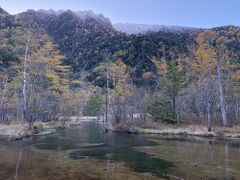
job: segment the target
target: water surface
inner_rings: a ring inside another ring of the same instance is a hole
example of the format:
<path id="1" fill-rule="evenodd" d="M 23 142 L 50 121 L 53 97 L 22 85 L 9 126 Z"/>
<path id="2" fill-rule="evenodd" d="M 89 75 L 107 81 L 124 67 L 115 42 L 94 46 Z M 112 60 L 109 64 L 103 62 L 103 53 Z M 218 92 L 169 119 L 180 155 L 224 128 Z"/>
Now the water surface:
<path id="1" fill-rule="evenodd" d="M 213 139 L 208 139 L 188 137 L 159 136 L 155 135 L 142 135 L 111 133 L 104 133 L 100 125 L 93 123 L 87 123 L 78 129 L 69 129 L 42 136 L 38 136 L 18 142 L 0 142 L 0 179 L 18 179 L 22 180 L 39 179 L 47 180 L 84 179 L 173 179 L 179 178 L 186 179 L 240 179 L 240 142 L 236 140 L 232 141 L 220 141 Z"/>

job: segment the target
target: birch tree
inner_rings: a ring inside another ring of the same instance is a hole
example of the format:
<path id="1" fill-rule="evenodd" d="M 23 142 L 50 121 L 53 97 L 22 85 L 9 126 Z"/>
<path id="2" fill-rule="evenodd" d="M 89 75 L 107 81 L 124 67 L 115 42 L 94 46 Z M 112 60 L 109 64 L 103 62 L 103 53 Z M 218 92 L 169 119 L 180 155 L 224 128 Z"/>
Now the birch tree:
<path id="1" fill-rule="evenodd" d="M 198 45 L 198 47 L 195 53 L 196 59 L 191 62 L 191 65 L 192 71 L 198 83 L 196 97 L 199 97 L 196 102 L 196 104 L 201 104 L 199 105 L 203 107 L 201 112 L 202 114 L 205 110 L 207 112 L 207 116 L 208 120 L 207 122 L 208 130 L 211 131 L 211 112 L 214 100 L 215 88 L 214 89 L 215 70 L 217 62 L 216 59 L 216 53 L 214 47 L 213 47 L 206 42 L 206 39 L 214 37 L 212 34 L 212 31 L 206 31 L 202 33 L 201 33 L 197 36 L 196 41 Z"/>
<path id="2" fill-rule="evenodd" d="M 27 65 L 28 53 L 29 49 L 30 35 L 30 29 L 28 29 L 27 36 L 26 46 L 25 51 L 24 62 L 23 69 L 24 67 L 23 74 L 23 85 L 22 89 L 23 97 L 23 114 L 24 120 L 27 120 L 27 91 L 26 93 L 27 89 Z"/>
<path id="3" fill-rule="evenodd" d="M 219 47 L 219 43 L 217 40 L 217 36 L 215 32 L 211 30 L 207 30 L 199 34 L 196 40 L 199 46 L 196 53 L 197 57 L 197 62 L 194 64 L 192 64 L 192 67 L 203 75 L 202 76 L 204 78 L 210 79 L 211 76 L 216 76 L 216 80 L 218 87 L 220 103 L 222 119 L 223 124 L 225 127 L 228 123 L 226 113 L 225 104 L 225 100 L 222 79 L 221 62 L 222 60 L 220 54 L 223 54 L 223 49 Z M 210 102 L 208 102 L 207 109 L 210 108 Z M 211 101 L 211 99 L 209 96 L 209 101 Z M 208 119 L 210 117 L 209 113 L 208 115 Z M 209 93 L 209 95 L 211 94 L 213 93 Z M 209 122 L 210 124 L 210 119 Z"/>

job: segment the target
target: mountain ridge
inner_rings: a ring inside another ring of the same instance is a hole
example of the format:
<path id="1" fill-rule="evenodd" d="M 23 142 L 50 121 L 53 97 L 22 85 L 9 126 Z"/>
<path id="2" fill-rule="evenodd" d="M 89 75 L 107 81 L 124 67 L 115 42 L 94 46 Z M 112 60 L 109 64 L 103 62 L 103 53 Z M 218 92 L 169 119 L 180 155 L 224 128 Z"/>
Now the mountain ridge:
<path id="1" fill-rule="evenodd" d="M 199 32 L 203 30 L 209 29 L 213 29 L 231 26 L 238 27 L 240 26 L 234 25 L 225 25 L 214 27 L 209 28 L 193 27 L 174 25 L 154 24 L 149 24 L 139 23 L 141 24 L 135 23 L 126 23 L 128 22 L 112 23 L 110 19 L 111 18 L 106 17 L 101 13 L 96 13 L 91 10 L 82 10 L 78 11 L 66 10 L 59 10 L 47 9 L 49 10 L 41 9 L 35 10 L 31 9 L 12 15 L 10 14 L 6 11 L 0 6 L 0 14 L 2 14 L 12 16 L 17 16 L 28 12 L 32 12 L 39 13 L 43 15 L 53 15 L 58 16 L 67 11 L 71 12 L 78 16 L 81 20 L 85 21 L 90 18 L 92 18 L 104 22 L 110 26 L 111 26 L 117 31 L 122 32 L 128 34 L 144 34 L 154 32 L 164 31 L 165 32 L 185 32 L 183 31 Z"/>

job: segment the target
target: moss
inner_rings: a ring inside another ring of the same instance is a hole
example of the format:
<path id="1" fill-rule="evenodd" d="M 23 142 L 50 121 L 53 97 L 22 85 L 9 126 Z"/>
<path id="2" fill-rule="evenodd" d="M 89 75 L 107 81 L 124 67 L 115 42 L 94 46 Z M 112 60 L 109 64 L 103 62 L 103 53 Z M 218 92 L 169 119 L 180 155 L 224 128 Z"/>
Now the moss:
<path id="1" fill-rule="evenodd" d="M 188 136 L 189 135 L 188 132 L 184 131 L 180 131 L 182 132 L 177 133 L 177 135 L 184 136 Z"/>
<path id="2" fill-rule="evenodd" d="M 130 128 L 129 128 L 128 132 L 131 133 L 138 133 L 138 130 L 136 128 L 132 127 Z"/>
<path id="3" fill-rule="evenodd" d="M 240 138 L 240 134 L 239 134 L 234 137 L 239 138 Z"/>
<path id="4" fill-rule="evenodd" d="M 34 134 L 33 133 L 30 129 L 29 132 L 28 130 L 25 136 L 26 137 L 30 137 Z"/>
<path id="5" fill-rule="evenodd" d="M 167 132 L 163 132 L 160 134 L 165 135 L 169 135 L 169 133 Z"/>
<path id="6" fill-rule="evenodd" d="M 216 133 L 218 139 L 224 139 L 225 135 L 223 132 L 219 131 Z"/>
<path id="7" fill-rule="evenodd" d="M 201 135 L 204 137 L 214 137 L 216 136 L 212 133 L 206 133 Z"/>
<path id="8" fill-rule="evenodd" d="M 64 129 L 64 127 L 62 123 L 61 122 L 57 122 L 53 121 L 45 124 L 42 124 L 42 127 L 43 131 L 50 129 Z"/>

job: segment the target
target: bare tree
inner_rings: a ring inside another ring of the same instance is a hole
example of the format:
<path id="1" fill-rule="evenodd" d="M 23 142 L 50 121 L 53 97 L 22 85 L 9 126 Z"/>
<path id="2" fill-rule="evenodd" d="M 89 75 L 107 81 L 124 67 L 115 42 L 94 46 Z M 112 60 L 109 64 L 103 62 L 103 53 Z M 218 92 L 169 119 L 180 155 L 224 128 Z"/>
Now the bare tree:
<path id="1" fill-rule="evenodd" d="M 4 121 L 4 105 L 5 97 L 7 89 L 8 80 L 8 76 L 7 76 L 5 81 L 4 84 L 4 88 L 2 94 L 0 107 L 1 109 L 1 121 Z"/>
<path id="2" fill-rule="evenodd" d="M 27 61 L 29 48 L 30 34 L 30 29 L 28 29 L 27 35 L 27 39 L 25 51 L 24 63 L 23 78 L 23 86 L 22 90 L 23 96 L 23 101 L 24 105 L 22 106 L 24 106 L 23 111 L 23 115 L 25 121 L 27 117 L 27 91 L 26 93 L 27 85 L 27 77 L 26 73 L 27 67 Z"/>
<path id="3" fill-rule="evenodd" d="M 220 61 L 220 52 L 218 52 L 222 49 L 220 48 L 218 48 L 217 51 L 217 82 L 219 90 L 220 101 L 221 111 L 223 123 L 224 126 L 227 126 L 228 123 L 226 113 L 225 106 L 225 102 L 223 89 L 222 80 L 222 75 Z"/>
<path id="4" fill-rule="evenodd" d="M 108 115 L 109 99 L 109 56 L 107 53 L 105 56 L 105 60 L 106 76 L 106 90 L 105 99 L 106 97 L 105 106 L 105 128 L 107 132 L 108 130 Z"/>

